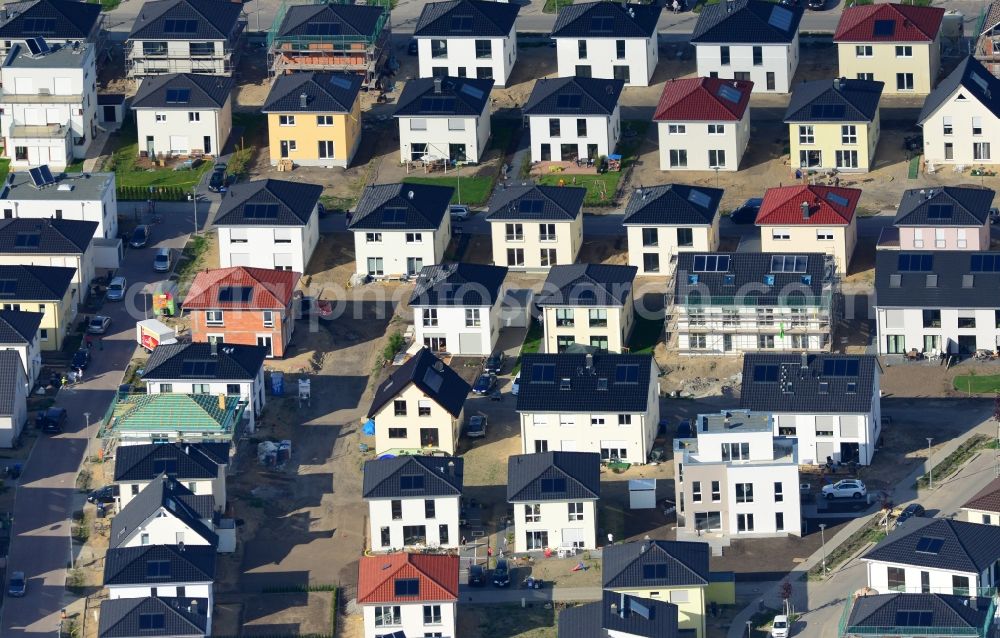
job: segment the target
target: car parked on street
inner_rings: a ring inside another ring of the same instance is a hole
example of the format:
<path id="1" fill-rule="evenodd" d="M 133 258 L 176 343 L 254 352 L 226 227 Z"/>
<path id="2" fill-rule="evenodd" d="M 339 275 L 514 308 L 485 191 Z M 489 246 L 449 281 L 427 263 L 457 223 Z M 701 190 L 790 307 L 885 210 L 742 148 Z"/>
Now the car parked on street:
<path id="1" fill-rule="evenodd" d="M 215 163 L 209 182 L 208 187 L 211 192 L 226 192 L 228 186 L 231 182 L 231 177 L 226 175 L 227 167 L 226 163 Z"/>
<path id="2" fill-rule="evenodd" d="M 73 356 L 71 362 L 71 368 L 84 370 L 88 367 L 91 360 L 90 351 L 84 348 L 77 351 Z"/>
<path id="3" fill-rule="evenodd" d="M 146 246 L 149 240 L 150 232 L 149 226 L 145 225 L 138 225 L 135 229 L 129 242 L 129 245 L 133 248 L 142 248 Z"/>
<path id="4" fill-rule="evenodd" d="M 157 272 L 169 272 L 171 265 L 171 250 L 168 248 L 160 248 L 158 251 L 153 260 L 153 269 Z"/>
<path id="5" fill-rule="evenodd" d="M 484 367 L 485 372 L 498 375 L 502 373 L 503 366 L 506 359 L 505 354 L 501 351 L 491 354 L 486 360 Z"/>
<path id="6" fill-rule="evenodd" d="M 57 433 L 62 432 L 68 418 L 67 411 L 63 408 L 53 407 L 39 413 L 36 419 L 36 424 L 44 433 Z"/>
<path id="7" fill-rule="evenodd" d="M 855 479 L 844 479 L 833 484 L 823 486 L 822 491 L 823 495 L 828 499 L 837 498 L 850 498 L 859 499 L 867 495 L 866 485 L 862 481 Z"/>
<path id="8" fill-rule="evenodd" d="M 113 278 L 109 285 L 108 285 L 106 297 L 108 301 L 121 301 L 124 297 L 127 284 L 125 277 L 118 276 Z"/>
<path id="9" fill-rule="evenodd" d="M 89 492 L 87 497 L 87 501 L 93 504 L 105 504 L 114 503 L 116 498 L 118 495 L 118 485 L 108 485 Z"/>
<path id="10" fill-rule="evenodd" d="M 771 638 L 787 638 L 789 634 L 789 623 L 787 615 L 778 615 L 774 617 L 770 634 Z"/>
<path id="11" fill-rule="evenodd" d="M 8 587 L 8 595 L 11 597 L 24 597 L 26 592 L 26 580 L 25 573 L 21 571 L 14 571 L 11 575 Z"/>
<path id="12" fill-rule="evenodd" d="M 895 523 L 895 527 L 898 527 L 902 525 L 912 518 L 924 516 L 926 512 L 924 507 L 918 503 L 912 503 L 903 508 L 897 517 Z"/>
<path id="13" fill-rule="evenodd" d="M 451 205 L 449 208 L 449 215 L 453 221 L 466 221 L 470 216 L 470 212 L 467 206 L 461 205 Z"/>
<path id="14" fill-rule="evenodd" d="M 495 567 L 492 574 L 492 582 L 495 587 L 507 587 L 510 583 L 510 573 L 508 561 L 502 558 L 497 560 Z"/>
<path id="15" fill-rule="evenodd" d="M 480 375 L 473 387 L 473 394 L 485 395 L 487 394 L 492 390 L 493 390 L 497 383 L 496 375 L 487 373 Z"/>
<path id="16" fill-rule="evenodd" d="M 107 331 L 111 324 L 111 318 L 103 315 L 95 315 L 89 320 L 87 328 L 87 332 L 91 334 L 105 334 Z"/>
<path id="17" fill-rule="evenodd" d="M 467 579 L 467 585 L 471 587 L 481 587 L 485 585 L 486 580 L 484 568 L 480 565 L 474 564 L 469 567 Z"/>
<path id="18" fill-rule="evenodd" d="M 468 418 L 465 430 L 466 436 L 473 438 L 479 438 L 487 436 L 487 417 L 484 415 L 473 415 Z"/>

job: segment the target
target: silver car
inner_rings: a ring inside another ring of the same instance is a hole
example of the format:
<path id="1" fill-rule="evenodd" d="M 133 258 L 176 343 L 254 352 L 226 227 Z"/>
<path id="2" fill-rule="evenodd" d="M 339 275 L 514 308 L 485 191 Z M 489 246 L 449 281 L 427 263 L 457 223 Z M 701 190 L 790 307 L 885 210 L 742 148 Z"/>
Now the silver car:
<path id="1" fill-rule="evenodd" d="M 119 301 L 124 298 L 127 284 L 126 280 L 123 276 L 118 276 L 113 278 L 108 287 L 107 292 L 107 299 L 110 301 Z"/>

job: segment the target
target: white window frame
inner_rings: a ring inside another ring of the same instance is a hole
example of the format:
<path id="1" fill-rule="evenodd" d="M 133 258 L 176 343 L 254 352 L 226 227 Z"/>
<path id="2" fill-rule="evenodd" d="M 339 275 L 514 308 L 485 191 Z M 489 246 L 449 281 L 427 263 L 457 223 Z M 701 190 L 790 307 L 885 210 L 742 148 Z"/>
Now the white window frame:
<path id="1" fill-rule="evenodd" d="M 279 126 L 284 126 L 286 127 L 295 126 L 295 115 L 279 115 Z"/>
<path id="2" fill-rule="evenodd" d="M 274 312 L 271 310 L 262 310 L 262 319 L 263 327 L 274 328 Z"/>
<path id="3" fill-rule="evenodd" d="M 798 125 L 798 141 L 800 145 L 811 145 L 815 143 L 815 133 L 813 125 Z"/>
<path id="4" fill-rule="evenodd" d="M 725 124 L 711 124 L 711 123 L 707 125 L 707 131 L 709 135 L 725 135 Z"/>
<path id="5" fill-rule="evenodd" d="M 834 231 L 831 229 L 816 229 L 816 239 L 819 241 L 830 241 L 834 240 Z"/>
<path id="6" fill-rule="evenodd" d="M 895 56 L 898 58 L 913 58 L 913 49 L 912 45 L 895 45 Z"/>
<path id="7" fill-rule="evenodd" d="M 438 327 L 439 323 L 438 316 L 436 308 L 425 308 L 422 313 L 422 317 L 421 318 L 423 327 Z"/>
<path id="8" fill-rule="evenodd" d="M 217 326 L 224 325 L 224 312 L 221 310 L 205 310 L 205 319 L 206 325 Z"/>
<path id="9" fill-rule="evenodd" d="M 773 228 L 771 231 L 773 241 L 786 241 L 790 240 L 790 233 L 789 229 L 783 228 Z"/>
<path id="10" fill-rule="evenodd" d="M 686 124 L 667 124 L 668 131 L 668 135 L 686 135 Z"/>
<path id="11" fill-rule="evenodd" d="M 857 128 L 854 124 L 841 125 L 841 144 L 858 144 Z"/>
<path id="12" fill-rule="evenodd" d="M 465 323 L 466 327 L 481 327 L 480 308 L 465 308 Z"/>
<path id="13" fill-rule="evenodd" d="M 855 53 L 856 57 L 861 58 L 869 58 L 873 57 L 873 45 L 855 45 Z"/>

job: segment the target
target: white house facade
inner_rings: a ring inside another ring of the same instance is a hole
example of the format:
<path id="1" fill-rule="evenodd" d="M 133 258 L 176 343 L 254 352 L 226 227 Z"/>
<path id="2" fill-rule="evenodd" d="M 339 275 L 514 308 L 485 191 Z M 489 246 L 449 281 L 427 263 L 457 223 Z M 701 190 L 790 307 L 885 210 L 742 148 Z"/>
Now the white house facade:
<path id="1" fill-rule="evenodd" d="M 14 350 L 0 350 L 0 364 L 4 377 L 3 389 L 0 393 L 0 447 L 7 448 L 14 448 L 20 434 L 27 422 L 27 398 L 29 390 L 25 369 L 21 366 L 20 355 Z"/>
<path id="2" fill-rule="evenodd" d="M 412 80 L 407 82 L 400 97 L 395 115 L 399 123 L 400 163 L 447 161 L 454 163 L 478 163 L 486 150 L 490 135 L 489 96 L 494 81 L 447 76 Z"/>
<path id="3" fill-rule="evenodd" d="M 183 156 L 219 155 L 228 138 L 232 125 L 232 110 L 231 95 L 234 85 L 232 78 L 192 74 L 165 74 L 146 78 L 142 82 L 130 108 L 135 112 L 138 135 L 138 151 L 141 156 L 157 158 Z"/>
<path id="4" fill-rule="evenodd" d="M 117 254 L 113 266 L 107 265 L 102 260 L 106 247 L 113 243 L 116 250 L 118 242 L 118 212 L 115 173 L 105 173 L 63 174 L 57 178 L 55 184 L 42 188 L 35 187 L 27 171 L 18 171 L 10 174 L 0 193 L 0 210 L 5 218 L 48 219 L 60 219 L 92 221 L 98 224 L 95 234 L 95 262 L 98 267 L 117 268 Z"/>
<path id="5" fill-rule="evenodd" d="M 623 80 L 569 77 L 537 81 L 527 102 L 522 110 L 528 120 L 532 161 L 568 162 L 591 159 L 595 161 L 614 152 L 620 136 L 620 111 L 618 103 L 624 84 Z"/>
<path id="6" fill-rule="evenodd" d="M 1000 150 L 993 154 L 991 144 L 1000 134 L 1000 80 L 995 77 L 978 61 L 968 56 L 927 97 L 918 119 L 923 135 L 925 164 L 932 170 L 935 165 L 986 165 L 1000 163 Z"/>
<path id="7" fill-rule="evenodd" d="M 434 2 L 425 5 L 414 31 L 417 47 L 419 78 L 452 76 L 494 80 L 497 87 L 506 85 L 517 59 L 516 32 L 514 24 L 520 8 L 519 4 L 491 2 L 484 0 L 460 0 L 456 2 Z"/>
<path id="8" fill-rule="evenodd" d="M 456 263 L 425 267 L 418 276 L 416 287 L 408 305 L 413 308 L 416 341 L 433 350 L 447 352 L 462 356 L 487 356 L 492 353 L 500 333 L 501 321 L 502 284 L 507 272 L 503 267 L 465 263 Z"/>
<path id="9" fill-rule="evenodd" d="M 455 637 L 457 599 L 459 587 L 459 556 L 452 554 L 393 553 L 388 555 L 366 556 L 360 558 L 357 601 L 362 610 L 365 638 L 378 638 L 395 635 Z"/>

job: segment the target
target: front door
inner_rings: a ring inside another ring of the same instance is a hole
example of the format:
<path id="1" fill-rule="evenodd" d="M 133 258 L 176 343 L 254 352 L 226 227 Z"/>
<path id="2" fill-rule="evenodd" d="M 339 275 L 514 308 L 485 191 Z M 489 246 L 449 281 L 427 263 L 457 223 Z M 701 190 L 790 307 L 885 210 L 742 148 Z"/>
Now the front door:
<path id="1" fill-rule="evenodd" d="M 266 348 L 266 355 L 269 359 L 274 356 L 273 351 L 273 343 L 272 336 L 268 335 L 259 335 L 257 338 L 257 345 Z"/>
<path id="2" fill-rule="evenodd" d="M 440 443 L 438 429 L 436 428 L 420 428 L 420 441 L 421 447 L 426 448 L 430 447 L 435 448 L 439 447 Z"/>
<path id="3" fill-rule="evenodd" d="M 203 136 L 203 149 L 205 154 L 211 154 L 212 152 L 211 136 Z"/>
<path id="4" fill-rule="evenodd" d="M 281 158 L 289 158 L 289 142 L 283 139 L 280 143 L 280 154 Z"/>
<path id="5" fill-rule="evenodd" d="M 103 108 L 103 121 L 111 123 L 116 122 L 116 108 L 112 105 L 104 105 Z"/>
<path id="6" fill-rule="evenodd" d="M 147 155 L 151 158 L 155 157 L 154 136 L 148 135 L 146 137 L 146 147 Z"/>
<path id="7" fill-rule="evenodd" d="M 973 354 L 977 349 L 977 341 L 975 335 L 958 335 L 958 353 L 964 356 Z"/>
<path id="8" fill-rule="evenodd" d="M 543 143 L 540 147 L 540 161 L 551 161 L 551 145 L 547 143 Z"/>

